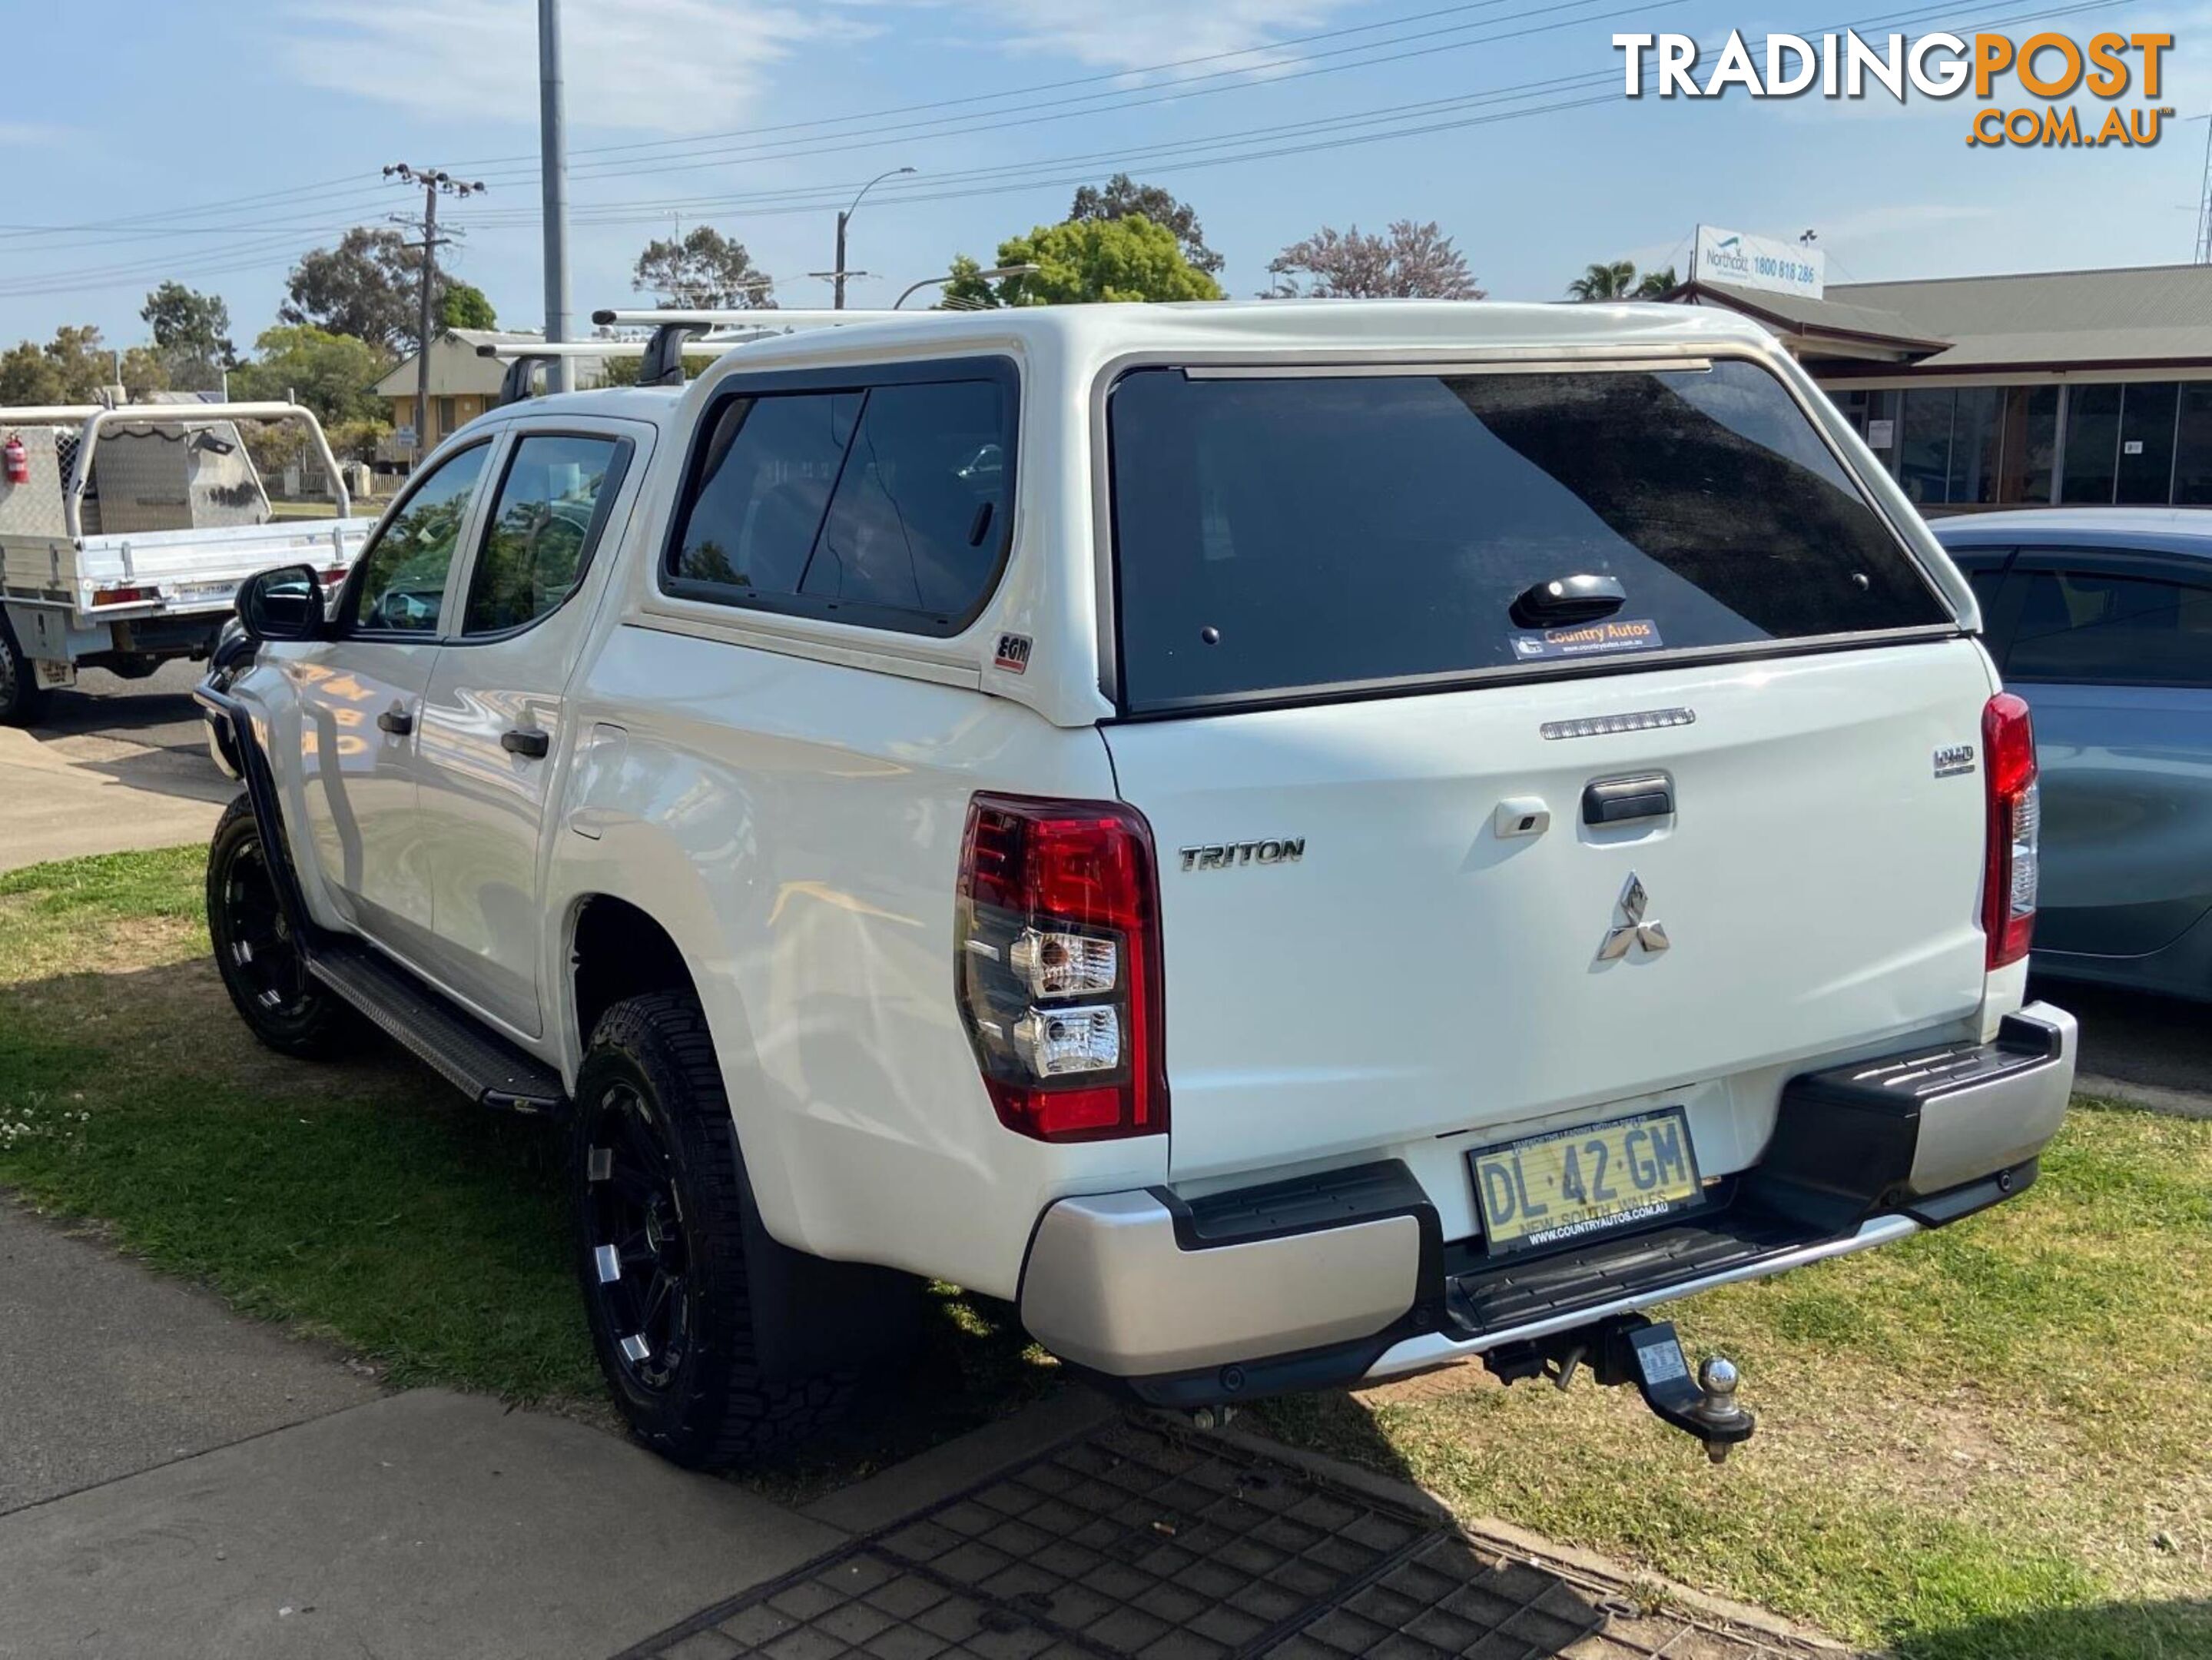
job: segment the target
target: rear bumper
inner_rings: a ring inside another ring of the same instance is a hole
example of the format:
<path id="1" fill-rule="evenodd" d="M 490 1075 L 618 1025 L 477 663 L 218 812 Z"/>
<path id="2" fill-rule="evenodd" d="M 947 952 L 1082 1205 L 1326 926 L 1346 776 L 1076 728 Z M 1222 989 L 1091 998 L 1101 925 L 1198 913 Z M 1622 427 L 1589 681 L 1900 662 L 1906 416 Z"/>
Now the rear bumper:
<path id="1" fill-rule="evenodd" d="M 1395 1159 L 1186 1201 L 1164 1188 L 1060 1200 L 1041 1217 L 1024 1265 L 1018 1301 L 1025 1326 L 1048 1350 L 1158 1404 L 1184 1407 L 1387 1377 L 1550 1335 L 1595 1319 L 1891 1242 L 1975 1213 L 2022 1191 L 2036 1177 L 2036 1158 L 2062 1122 L 2075 1072 L 2075 1022 L 2063 1010 L 2037 1003 L 2007 1018 L 1996 1043 L 1910 1052 L 1796 1078 L 1784 1090 L 1774 1135 L 1759 1166 L 1728 1180 L 1709 1209 L 1644 1231 L 1495 1262 L 1478 1239 L 1444 1244 L 1434 1208 L 1407 1167 Z"/>

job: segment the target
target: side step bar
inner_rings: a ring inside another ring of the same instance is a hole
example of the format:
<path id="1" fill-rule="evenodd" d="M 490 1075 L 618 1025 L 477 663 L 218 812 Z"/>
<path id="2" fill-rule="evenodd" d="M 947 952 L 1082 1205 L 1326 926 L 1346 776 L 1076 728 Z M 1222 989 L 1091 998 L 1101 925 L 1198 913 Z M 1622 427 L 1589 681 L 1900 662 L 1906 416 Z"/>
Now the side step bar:
<path id="1" fill-rule="evenodd" d="M 395 1040 L 445 1077 L 480 1105 L 532 1113 L 557 1110 L 565 1101 L 560 1074 L 478 1024 L 433 989 L 369 948 L 349 940 L 325 939 L 307 960 L 309 971 Z"/>

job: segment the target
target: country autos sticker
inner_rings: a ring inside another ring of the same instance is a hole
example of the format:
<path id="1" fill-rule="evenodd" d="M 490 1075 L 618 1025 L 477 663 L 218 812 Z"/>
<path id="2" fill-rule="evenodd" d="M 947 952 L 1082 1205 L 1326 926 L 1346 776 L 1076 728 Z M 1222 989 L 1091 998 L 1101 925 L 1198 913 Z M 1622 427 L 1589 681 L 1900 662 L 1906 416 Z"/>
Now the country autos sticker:
<path id="1" fill-rule="evenodd" d="M 1656 648 L 1663 644 L 1655 623 L 1649 619 L 1610 619 L 1592 623 L 1514 634 L 1510 641 L 1516 659 L 1534 660 Z"/>

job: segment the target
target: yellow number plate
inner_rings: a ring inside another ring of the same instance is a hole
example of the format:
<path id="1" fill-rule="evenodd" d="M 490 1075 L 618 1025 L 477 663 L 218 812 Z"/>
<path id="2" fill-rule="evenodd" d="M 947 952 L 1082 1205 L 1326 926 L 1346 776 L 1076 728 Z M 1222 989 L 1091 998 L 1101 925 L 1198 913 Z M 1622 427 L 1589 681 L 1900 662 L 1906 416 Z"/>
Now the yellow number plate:
<path id="1" fill-rule="evenodd" d="M 1703 1192 L 1685 1114 L 1679 1107 L 1545 1135 L 1468 1153 L 1488 1246 L 1493 1251 L 1541 1247 L 1662 1217 L 1699 1203 Z"/>

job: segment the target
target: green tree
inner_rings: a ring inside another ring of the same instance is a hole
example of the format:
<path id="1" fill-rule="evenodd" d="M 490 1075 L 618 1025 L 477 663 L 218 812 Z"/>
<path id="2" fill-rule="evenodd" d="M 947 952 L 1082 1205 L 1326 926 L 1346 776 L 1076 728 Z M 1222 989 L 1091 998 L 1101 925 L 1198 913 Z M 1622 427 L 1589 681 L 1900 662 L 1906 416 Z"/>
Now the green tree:
<path id="1" fill-rule="evenodd" d="M 226 302 L 218 295 L 201 294 L 174 280 L 166 282 L 148 294 L 140 316 L 151 327 L 155 346 L 166 354 L 177 354 L 211 364 L 219 370 L 236 363 L 235 346 L 228 335 L 230 319 Z"/>
<path id="2" fill-rule="evenodd" d="M 1141 216 L 1174 233 L 1186 260 L 1195 269 L 1217 278 L 1224 264 L 1223 257 L 1206 246 L 1200 224 L 1193 208 L 1158 185 L 1136 184 L 1125 172 L 1113 175 L 1103 187 L 1085 185 L 1077 189 L 1068 217 L 1071 221 L 1116 220 L 1133 216 Z"/>
<path id="3" fill-rule="evenodd" d="M 634 265 L 634 289 L 653 295 L 659 305 L 673 308 L 731 309 L 775 307 L 773 283 L 756 267 L 744 245 L 726 238 L 712 226 L 701 224 L 678 240 L 661 239 L 649 242 Z"/>
<path id="4" fill-rule="evenodd" d="M 158 346 L 140 345 L 124 350 L 119 362 L 120 380 L 130 401 L 143 401 L 149 392 L 162 391 L 219 392 L 222 386 L 222 370 L 192 354 L 165 351 Z"/>
<path id="5" fill-rule="evenodd" d="M 598 365 L 599 385 L 604 386 L 634 386 L 637 385 L 642 367 L 641 357 L 608 357 Z M 689 380 L 696 379 L 717 361 L 714 353 L 685 354 L 683 361 L 685 377 Z"/>
<path id="6" fill-rule="evenodd" d="M 72 401 L 60 370 L 38 344 L 26 339 L 0 356 L 0 405 L 33 406 L 58 404 Z"/>
<path id="7" fill-rule="evenodd" d="M 329 333 L 351 336 L 385 350 L 414 350 L 418 332 L 420 252 L 395 230 L 356 227 L 347 232 L 336 248 L 313 250 L 303 257 L 289 275 L 287 301 L 277 308 L 281 324 L 311 326 Z M 433 295 L 433 316 L 439 315 L 438 303 L 444 284 Z"/>
<path id="8" fill-rule="evenodd" d="M 101 389 L 115 384 L 117 357 L 104 344 L 98 327 L 63 325 L 43 346 L 26 339 L 0 359 L 0 404 L 88 404 L 95 401 Z"/>
<path id="9" fill-rule="evenodd" d="M 465 282 L 451 280 L 446 285 L 440 313 L 441 324 L 447 329 L 460 328 L 493 330 L 498 326 L 495 307 L 482 289 Z"/>
<path id="10" fill-rule="evenodd" d="M 1630 299 L 1635 295 L 1638 278 L 1634 264 L 1626 258 L 1588 265 L 1584 274 L 1567 284 L 1568 295 L 1577 301 L 1607 301 Z"/>
<path id="11" fill-rule="evenodd" d="M 1115 219 L 1072 220 L 1001 242 L 996 250 L 1000 265 L 1034 265 L 1041 268 L 1036 275 L 1006 277 L 994 284 L 985 282 L 975 259 L 963 254 L 953 261 L 953 279 L 945 288 L 945 304 L 956 308 L 1046 304 L 1218 300 L 1224 294 L 1212 277 L 1189 264 L 1174 232 L 1139 215 Z"/>
<path id="12" fill-rule="evenodd" d="M 386 414 L 386 405 L 373 394 L 374 383 L 392 367 L 392 356 L 359 338 L 305 325 L 283 325 L 267 330 L 255 341 L 256 357 L 231 373 L 232 396 L 243 400 L 283 400 L 289 395 L 313 410 L 326 428 L 345 423 L 375 420 Z"/>
<path id="13" fill-rule="evenodd" d="M 1643 272 L 1637 283 L 1632 297 L 1641 300 L 1659 300 L 1679 286 L 1679 279 L 1674 267 L 1671 265 L 1659 271 Z"/>

